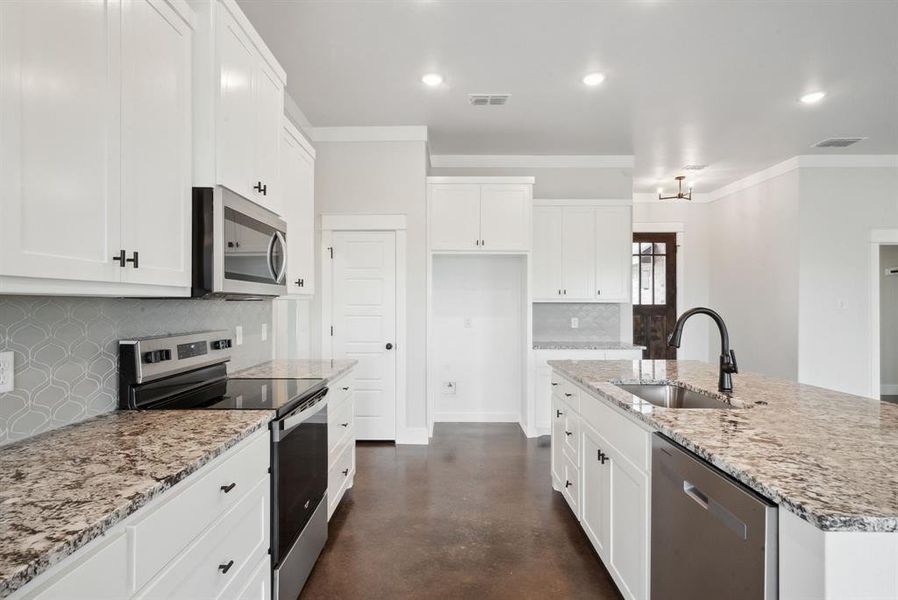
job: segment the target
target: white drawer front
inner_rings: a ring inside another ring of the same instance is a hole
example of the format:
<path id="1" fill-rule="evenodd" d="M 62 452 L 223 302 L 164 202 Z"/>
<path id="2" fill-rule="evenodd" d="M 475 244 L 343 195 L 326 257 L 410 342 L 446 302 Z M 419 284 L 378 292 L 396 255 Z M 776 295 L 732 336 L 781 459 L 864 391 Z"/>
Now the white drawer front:
<path id="1" fill-rule="evenodd" d="M 574 465 L 579 466 L 580 462 L 580 418 L 573 412 L 569 408 L 564 416 L 564 431 L 563 450 L 567 457 L 572 461 Z"/>
<path id="2" fill-rule="evenodd" d="M 329 406 L 336 407 L 351 395 L 353 391 L 354 380 L 351 373 L 345 375 L 338 380 L 328 384 L 329 392 Z"/>
<path id="3" fill-rule="evenodd" d="M 648 472 L 650 463 L 651 439 L 650 433 L 642 428 L 624 415 L 619 414 L 604 401 L 584 393 L 582 398 L 581 411 L 582 418 L 591 425 L 623 456 L 644 472 Z"/>
<path id="4" fill-rule="evenodd" d="M 579 520 L 580 516 L 580 499 L 579 470 L 576 464 L 571 461 L 567 455 L 564 455 L 562 479 L 561 483 L 562 487 L 562 493 L 575 515 Z"/>
<path id="5" fill-rule="evenodd" d="M 271 600 L 271 587 L 272 579 L 270 558 L 266 555 L 249 575 L 248 580 L 237 596 L 238 600 Z"/>
<path id="6" fill-rule="evenodd" d="M 340 451 L 338 457 L 329 471 L 328 482 L 328 509 L 329 517 L 336 508 L 342 498 L 349 480 L 354 476 L 355 462 L 355 444 L 351 437 L 349 441 Z M 352 431 L 349 436 L 353 436 Z"/>
<path id="7" fill-rule="evenodd" d="M 353 408 L 354 404 L 352 398 L 348 398 L 342 402 L 334 409 L 330 409 L 328 415 L 328 446 L 330 458 L 328 467 L 332 466 L 337 457 L 336 452 L 347 440 L 353 428 Z"/>
<path id="8" fill-rule="evenodd" d="M 572 382 L 566 379 L 562 379 L 562 397 L 566 403 L 570 405 L 575 411 L 580 412 L 580 388 L 578 387 Z"/>
<path id="9" fill-rule="evenodd" d="M 235 597 L 260 559 L 267 557 L 269 545 L 269 532 L 270 488 L 268 480 L 262 480 L 236 505 L 154 579 L 137 597 L 143 600 L 157 599 L 176 600 L 209 600 Z"/>
<path id="10" fill-rule="evenodd" d="M 270 439 L 267 431 L 257 434 L 232 456 L 202 475 L 179 494 L 163 504 L 129 527 L 134 536 L 135 570 L 135 585 L 138 590 L 210 524 L 233 506 L 263 479 L 268 486 Z"/>
<path id="11" fill-rule="evenodd" d="M 58 575 L 51 577 L 47 583 L 20 596 L 15 594 L 13 598 L 24 600 L 120 600 L 129 596 L 131 592 L 128 573 L 128 551 L 127 536 L 121 530 L 115 539 L 111 540 L 100 538 L 94 542 L 103 545 L 97 551 L 85 549 L 85 556 Z"/>

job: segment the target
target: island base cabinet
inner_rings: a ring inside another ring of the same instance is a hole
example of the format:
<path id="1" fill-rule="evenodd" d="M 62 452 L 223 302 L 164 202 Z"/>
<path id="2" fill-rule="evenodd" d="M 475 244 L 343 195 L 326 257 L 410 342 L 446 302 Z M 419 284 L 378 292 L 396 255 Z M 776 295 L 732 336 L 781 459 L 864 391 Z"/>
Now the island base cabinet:
<path id="1" fill-rule="evenodd" d="M 649 599 L 650 515 L 650 456 L 651 432 L 618 412 L 605 401 L 595 397 L 553 372 L 551 380 L 568 397 L 566 402 L 554 393 L 552 397 L 553 415 L 551 449 L 553 487 L 563 495 L 615 582 L 623 597 L 629 600 Z M 569 404 L 574 399 L 579 412 Z"/>

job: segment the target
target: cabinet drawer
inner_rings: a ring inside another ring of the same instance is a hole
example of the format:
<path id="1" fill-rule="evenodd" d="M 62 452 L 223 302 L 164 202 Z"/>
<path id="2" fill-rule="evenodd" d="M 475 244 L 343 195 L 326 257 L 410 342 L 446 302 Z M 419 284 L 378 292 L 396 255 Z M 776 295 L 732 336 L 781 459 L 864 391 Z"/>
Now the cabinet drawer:
<path id="1" fill-rule="evenodd" d="M 267 556 L 269 545 L 269 532 L 270 488 L 267 480 L 262 480 L 229 511 L 179 556 L 144 589 L 136 596 L 142 600 L 162 598 L 173 599 L 205 600 L 234 597 L 245 584 L 260 559 Z"/>
<path id="2" fill-rule="evenodd" d="M 575 411 L 580 412 L 580 388 L 578 387 L 572 382 L 566 379 L 562 379 L 562 396 L 565 402 L 569 404 Z"/>
<path id="3" fill-rule="evenodd" d="M 556 372 L 552 370 L 550 377 L 550 388 L 552 395 L 553 395 L 559 398 L 563 398 L 563 378 Z"/>
<path id="4" fill-rule="evenodd" d="M 353 389 L 353 379 L 351 374 L 346 374 L 338 380 L 329 384 L 329 407 L 336 408 L 344 401 L 352 395 Z"/>
<path id="5" fill-rule="evenodd" d="M 113 540 L 103 539 L 95 540 L 95 544 L 106 544 L 93 551 L 87 550 L 84 557 L 80 559 L 57 575 L 51 576 L 46 584 L 38 586 L 35 591 L 14 597 L 20 600 L 71 600 L 75 599 L 94 600 L 118 600 L 129 596 L 131 592 L 128 573 L 128 548 L 127 537 L 121 530 Z"/>
<path id="6" fill-rule="evenodd" d="M 580 418 L 572 411 L 569 408 L 564 416 L 564 439 L 562 443 L 564 452 L 569 459 L 576 465 L 580 465 Z"/>
<path id="7" fill-rule="evenodd" d="M 349 480 L 354 476 L 355 460 L 355 444 L 351 437 L 349 442 L 343 448 L 339 450 L 339 455 L 337 459 L 330 468 L 328 476 L 328 514 L 332 514 L 341 499 Z M 350 430 L 350 437 L 355 434 Z"/>
<path id="8" fill-rule="evenodd" d="M 336 408 L 331 410 L 328 415 L 328 436 L 329 466 L 333 466 L 339 448 L 345 443 L 353 428 L 353 411 L 354 403 L 351 397 L 339 404 Z"/>
<path id="9" fill-rule="evenodd" d="M 618 452 L 635 466 L 644 472 L 648 472 L 650 463 L 651 438 L 650 433 L 625 416 L 620 414 L 603 400 L 584 394 L 581 414 L 583 419 L 597 430 Z"/>
<path id="10" fill-rule="evenodd" d="M 576 464 L 571 461 L 565 454 L 563 462 L 561 483 L 562 487 L 562 494 L 577 518 L 580 519 L 580 498 L 579 471 Z"/>
<path id="11" fill-rule="evenodd" d="M 148 581 L 174 556 L 205 530 L 208 525 L 235 505 L 261 481 L 269 485 L 268 468 L 269 464 L 270 440 L 268 432 L 264 431 L 256 434 L 244 447 L 193 482 L 178 495 L 163 503 L 155 510 L 128 528 L 133 532 L 135 565 L 135 585 L 138 590 Z M 226 493 L 223 487 L 230 487 Z"/>
<path id="12" fill-rule="evenodd" d="M 258 564 L 249 576 L 244 586 L 236 597 L 240 600 L 271 600 L 271 582 L 272 578 L 270 558 L 266 555 Z M 229 593 L 227 597 L 232 597 Z"/>

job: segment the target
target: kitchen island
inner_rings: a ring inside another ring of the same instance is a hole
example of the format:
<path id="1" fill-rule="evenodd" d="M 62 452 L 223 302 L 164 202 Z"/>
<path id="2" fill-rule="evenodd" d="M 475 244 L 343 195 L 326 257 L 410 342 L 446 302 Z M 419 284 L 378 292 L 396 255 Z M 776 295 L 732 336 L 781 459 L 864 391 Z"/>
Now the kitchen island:
<path id="1" fill-rule="evenodd" d="M 728 398 L 717 393 L 718 367 L 697 361 L 549 361 L 554 372 L 584 392 L 578 399 L 582 411 L 598 402 L 649 432 L 659 432 L 779 506 L 779 597 L 836 598 L 858 589 L 872 590 L 873 597 L 898 597 L 898 473 L 893 465 L 898 452 L 898 406 L 848 394 L 749 373 L 734 375 L 734 393 Z M 715 396 L 733 405 L 731 409 L 679 409 L 658 407 L 617 387 L 617 383 L 671 383 Z"/>

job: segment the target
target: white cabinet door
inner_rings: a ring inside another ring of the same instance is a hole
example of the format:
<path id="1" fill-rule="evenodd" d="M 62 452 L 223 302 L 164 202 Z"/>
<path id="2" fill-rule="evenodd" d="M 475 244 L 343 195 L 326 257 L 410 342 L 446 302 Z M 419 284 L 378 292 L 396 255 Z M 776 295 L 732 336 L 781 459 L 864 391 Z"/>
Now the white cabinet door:
<path id="1" fill-rule="evenodd" d="M 217 47 L 219 63 L 219 120 L 217 130 L 217 182 L 247 198 L 255 199 L 255 193 L 252 188 L 258 181 L 256 174 L 256 110 L 253 88 L 255 74 L 258 68 L 258 57 L 256 49 L 231 15 L 225 10 L 219 10 L 219 26 Z"/>
<path id="2" fill-rule="evenodd" d="M 287 239 L 288 248 L 287 263 L 287 289 L 289 295 L 313 295 L 315 290 L 314 245 L 315 240 L 314 221 L 314 158 L 302 147 L 289 129 L 285 128 L 282 133 L 280 178 L 282 187 L 284 215 L 288 224 Z"/>
<path id="3" fill-rule="evenodd" d="M 589 207 L 564 207 L 563 212 L 562 245 L 563 249 L 563 275 L 562 298 L 573 300 L 591 299 L 593 295 L 593 287 L 595 251 L 594 209 Z"/>
<path id="4" fill-rule="evenodd" d="M 631 252 L 632 234 L 631 208 L 627 206 L 595 208 L 595 284 L 591 296 L 600 301 L 617 302 L 630 302 L 630 295 Z"/>
<path id="5" fill-rule="evenodd" d="M 649 539 L 648 535 L 649 511 L 649 485 L 648 476 L 636 468 L 628 461 L 617 453 L 613 447 L 605 451 L 612 457 L 608 464 L 610 476 L 610 509 L 611 517 L 610 556 L 606 563 L 616 580 L 624 598 L 641 600 L 648 597 L 648 583 Z"/>
<path id="6" fill-rule="evenodd" d="M 188 287 L 190 283 L 191 122 L 190 87 L 191 31 L 187 23 L 162 0 L 131 0 L 122 4 L 121 75 L 121 166 L 122 246 L 130 259 L 138 251 L 138 263 L 130 262 L 121 272 L 124 282 Z"/>
<path id="7" fill-rule="evenodd" d="M 481 247 L 488 251 L 511 251 L 515 250 L 526 251 L 530 249 L 531 221 L 531 186 L 522 184 L 487 184 L 480 187 L 480 233 Z"/>
<path id="8" fill-rule="evenodd" d="M 479 248 L 480 232 L 480 185 L 473 184 L 430 185 L 430 247 L 435 250 L 470 250 Z"/>
<path id="9" fill-rule="evenodd" d="M 609 459 L 602 460 L 603 452 L 609 445 L 588 423 L 583 423 L 582 430 L 583 458 L 581 484 L 583 495 L 581 510 L 581 524 L 599 555 L 604 561 L 608 560 L 610 534 L 611 528 L 610 524 L 611 510 L 610 471 L 611 467 Z"/>
<path id="10" fill-rule="evenodd" d="M 551 433 L 551 471 L 553 482 L 560 486 L 564 484 L 563 475 L 563 440 L 565 436 L 564 431 L 565 418 L 563 405 L 557 397 L 552 396 L 551 401 L 552 410 L 551 419 L 552 426 Z"/>
<path id="11" fill-rule="evenodd" d="M 283 215 L 282 196 L 278 175 L 280 168 L 279 151 L 283 125 L 283 87 L 275 74 L 259 59 L 254 76 L 255 118 L 255 157 L 253 187 L 261 187 L 261 191 L 254 189 L 251 199 L 279 215 Z"/>
<path id="12" fill-rule="evenodd" d="M 563 288 L 562 265 L 562 208 L 551 206 L 538 206 L 533 208 L 533 237 L 532 266 L 533 295 L 534 299 L 554 299 L 560 297 Z"/>
<path id="13" fill-rule="evenodd" d="M 120 267 L 112 259 L 120 250 L 120 214 L 118 180 L 119 132 L 118 109 L 118 71 L 109 65 L 109 49 L 113 44 L 115 2 L 41 2 L 27 1 L 0 1 L 0 197 L 0 275 L 113 282 L 120 279 Z"/>
<path id="14" fill-rule="evenodd" d="M 49 581 L 32 591 L 26 591 L 16 598 L 20 600 L 65 600 L 80 599 L 103 600 L 120 600 L 130 596 L 131 588 L 129 573 L 129 560 L 128 537 L 121 531 L 112 539 L 101 538 L 92 544 L 101 546 L 91 550 L 85 549 L 81 551 L 81 556 L 70 563 L 65 571 L 50 577 Z"/>

